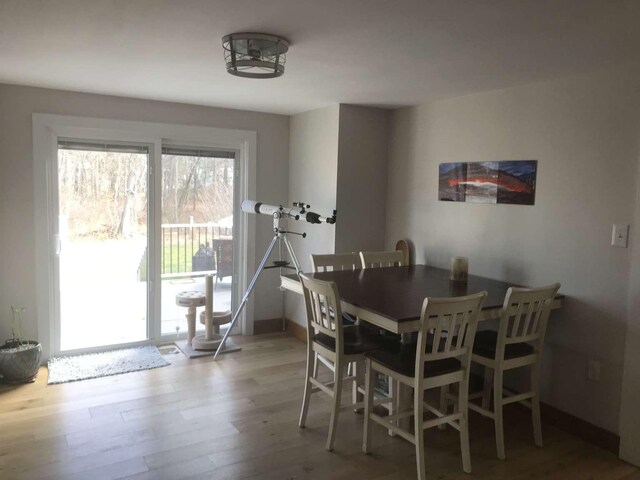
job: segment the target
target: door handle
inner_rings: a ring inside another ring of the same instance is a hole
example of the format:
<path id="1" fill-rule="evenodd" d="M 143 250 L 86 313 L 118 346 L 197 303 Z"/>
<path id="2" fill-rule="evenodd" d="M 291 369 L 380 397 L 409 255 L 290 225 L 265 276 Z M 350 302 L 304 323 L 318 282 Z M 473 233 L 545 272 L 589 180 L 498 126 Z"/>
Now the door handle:
<path id="1" fill-rule="evenodd" d="M 61 253 L 61 249 L 62 245 L 61 241 L 60 236 L 59 234 L 55 234 L 54 237 L 54 254 L 58 257 Z"/>

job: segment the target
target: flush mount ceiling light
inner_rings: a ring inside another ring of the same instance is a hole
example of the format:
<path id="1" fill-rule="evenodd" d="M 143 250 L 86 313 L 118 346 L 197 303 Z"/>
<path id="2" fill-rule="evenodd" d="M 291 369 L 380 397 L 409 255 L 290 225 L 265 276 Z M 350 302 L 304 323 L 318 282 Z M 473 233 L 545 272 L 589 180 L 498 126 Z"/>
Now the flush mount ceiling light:
<path id="1" fill-rule="evenodd" d="M 258 33 L 235 33 L 224 36 L 222 40 L 227 71 L 232 75 L 250 78 L 275 78 L 284 74 L 286 58 L 286 53 L 289 47 L 288 41 L 281 37 L 274 35 Z"/>

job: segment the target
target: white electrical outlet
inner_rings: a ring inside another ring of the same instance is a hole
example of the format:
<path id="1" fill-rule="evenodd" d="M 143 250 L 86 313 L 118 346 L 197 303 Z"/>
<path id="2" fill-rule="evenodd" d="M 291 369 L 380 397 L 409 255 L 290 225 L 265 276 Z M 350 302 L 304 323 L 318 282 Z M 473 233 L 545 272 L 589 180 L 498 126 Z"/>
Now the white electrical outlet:
<path id="1" fill-rule="evenodd" d="M 628 247 L 629 224 L 614 224 L 612 234 L 612 246 L 624 248 Z"/>
<path id="2" fill-rule="evenodd" d="M 596 360 L 590 360 L 588 366 L 588 379 L 595 382 L 599 382 L 601 374 L 602 363 Z"/>

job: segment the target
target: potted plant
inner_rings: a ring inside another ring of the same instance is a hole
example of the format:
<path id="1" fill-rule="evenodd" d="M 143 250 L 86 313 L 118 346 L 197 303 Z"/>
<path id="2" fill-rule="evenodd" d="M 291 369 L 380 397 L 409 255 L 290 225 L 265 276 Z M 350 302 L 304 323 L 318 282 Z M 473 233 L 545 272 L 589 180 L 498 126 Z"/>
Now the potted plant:
<path id="1" fill-rule="evenodd" d="M 23 340 L 22 335 L 22 314 L 25 310 L 25 308 L 12 307 L 12 339 L 6 341 L 4 345 L 0 347 L 0 380 L 4 383 L 25 383 L 34 381 L 37 375 L 40 363 L 42 348 L 39 342 L 31 340 Z"/>

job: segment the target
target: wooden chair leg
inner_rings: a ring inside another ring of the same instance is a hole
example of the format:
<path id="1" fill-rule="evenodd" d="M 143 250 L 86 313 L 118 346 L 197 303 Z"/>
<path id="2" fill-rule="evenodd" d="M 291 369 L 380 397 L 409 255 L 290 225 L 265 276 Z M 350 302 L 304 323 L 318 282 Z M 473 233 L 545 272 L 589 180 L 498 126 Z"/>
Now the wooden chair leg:
<path id="1" fill-rule="evenodd" d="M 539 362 L 531 366 L 531 389 L 534 395 L 531 399 L 532 420 L 534 435 L 534 442 L 536 446 L 541 447 L 543 446 L 541 421 L 540 406 L 539 384 L 540 372 Z"/>
<path id="2" fill-rule="evenodd" d="M 440 411 L 446 415 L 448 411 L 448 404 L 447 395 L 449 392 L 449 385 L 445 385 L 440 388 L 440 398 L 439 402 L 440 406 Z M 445 430 L 447 425 L 443 423 L 437 427 L 440 430 Z"/>
<path id="3" fill-rule="evenodd" d="M 312 385 L 309 379 L 317 376 L 317 365 L 318 361 L 316 353 L 312 351 L 310 346 L 308 346 L 307 361 L 305 376 L 305 382 L 302 406 L 299 421 L 299 427 L 304 429 L 311 395 Z"/>
<path id="4" fill-rule="evenodd" d="M 365 382 L 364 422 L 363 435 L 363 451 L 366 455 L 371 452 L 372 438 L 372 431 L 373 423 L 370 419 L 370 414 L 372 413 L 374 396 L 375 378 L 373 369 L 371 367 L 371 363 L 368 359 L 366 363 Z"/>
<path id="5" fill-rule="evenodd" d="M 503 407 L 502 403 L 503 395 L 503 371 L 494 371 L 493 386 L 493 400 L 494 406 L 493 410 L 494 414 L 495 429 L 497 453 L 498 458 L 502 460 L 506 458 L 505 454 L 503 420 Z"/>
<path id="6" fill-rule="evenodd" d="M 415 390 L 414 395 L 414 423 L 415 445 L 417 469 L 417 476 L 418 480 L 426 480 L 426 466 L 425 455 L 424 432 L 423 426 L 424 418 L 424 396 L 423 392 Z"/>
<path id="7" fill-rule="evenodd" d="M 389 404 L 389 415 L 395 414 L 399 412 L 399 384 L 396 380 L 389 376 L 388 379 L 388 394 L 391 400 Z M 397 436 L 394 432 L 388 429 L 388 436 Z"/>
<path id="8" fill-rule="evenodd" d="M 423 402 L 424 393 L 420 394 L 414 389 L 402 382 L 397 381 L 396 384 L 397 384 L 396 388 L 398 399 L 397 403 L 398 407 L 398 412 L 404 412 L 411 409 L 412 405 L 412 396 L 418 396 Z M 411 423 L 410 417 L 408 417 L 397 419 L 397 426 L 405 430 L 409 430 Z"/>
<path id="9" fill-rule="evenodd" d="M 482 400 L 482 408 L 489 411 L 491 399 L 491 391 L 493 383 L 494 371 L 493 369 L 485 366 L 484 371 L 484 386 Z"/>
<path id="10" fill-rule="evenodd" d="M 325 450 L 332 451 L 334 443 L 340 409 L 344 374 L 344 367 L 339 359 L 338 359 L 335 364 L 332 408 L 328 436 Z"/>
<path id="11" fill-rule="evenodd" d="M 358 388 L 364 385 L 365 374 L 365 370 L 364 361 L 358 362 L 352 362 L 350 365 L 352 369 L 352 373 L 356 378 L 355 382 L 353 383 L 352 398 L 353 403 L 355 403 L 363 401 L 363 395 L 359 392 Z M 360 409 L 354 409 L 354 411 L 358 413 L 362 411 L 361 407 Z"/>
<path id="12" fill-rule="evenodd" d="M 459 383 L 458 401 L 458 410 L 462 415 L 459 421 L 460 438 L 461 446 L 461 452 L 463 467 L 463 471 L 466 473 L 471 473 L 471 464 L 469 440 L 468 419 L 468 380 L 464 382 Z"/>
<path id="13" fill-rule="evenodd" d="M 316 378 L 317 378 L 318 374 L 319 363 L 320 363 L 317 353 L 314 353 L 313 368 L 313 377 Z"/>

